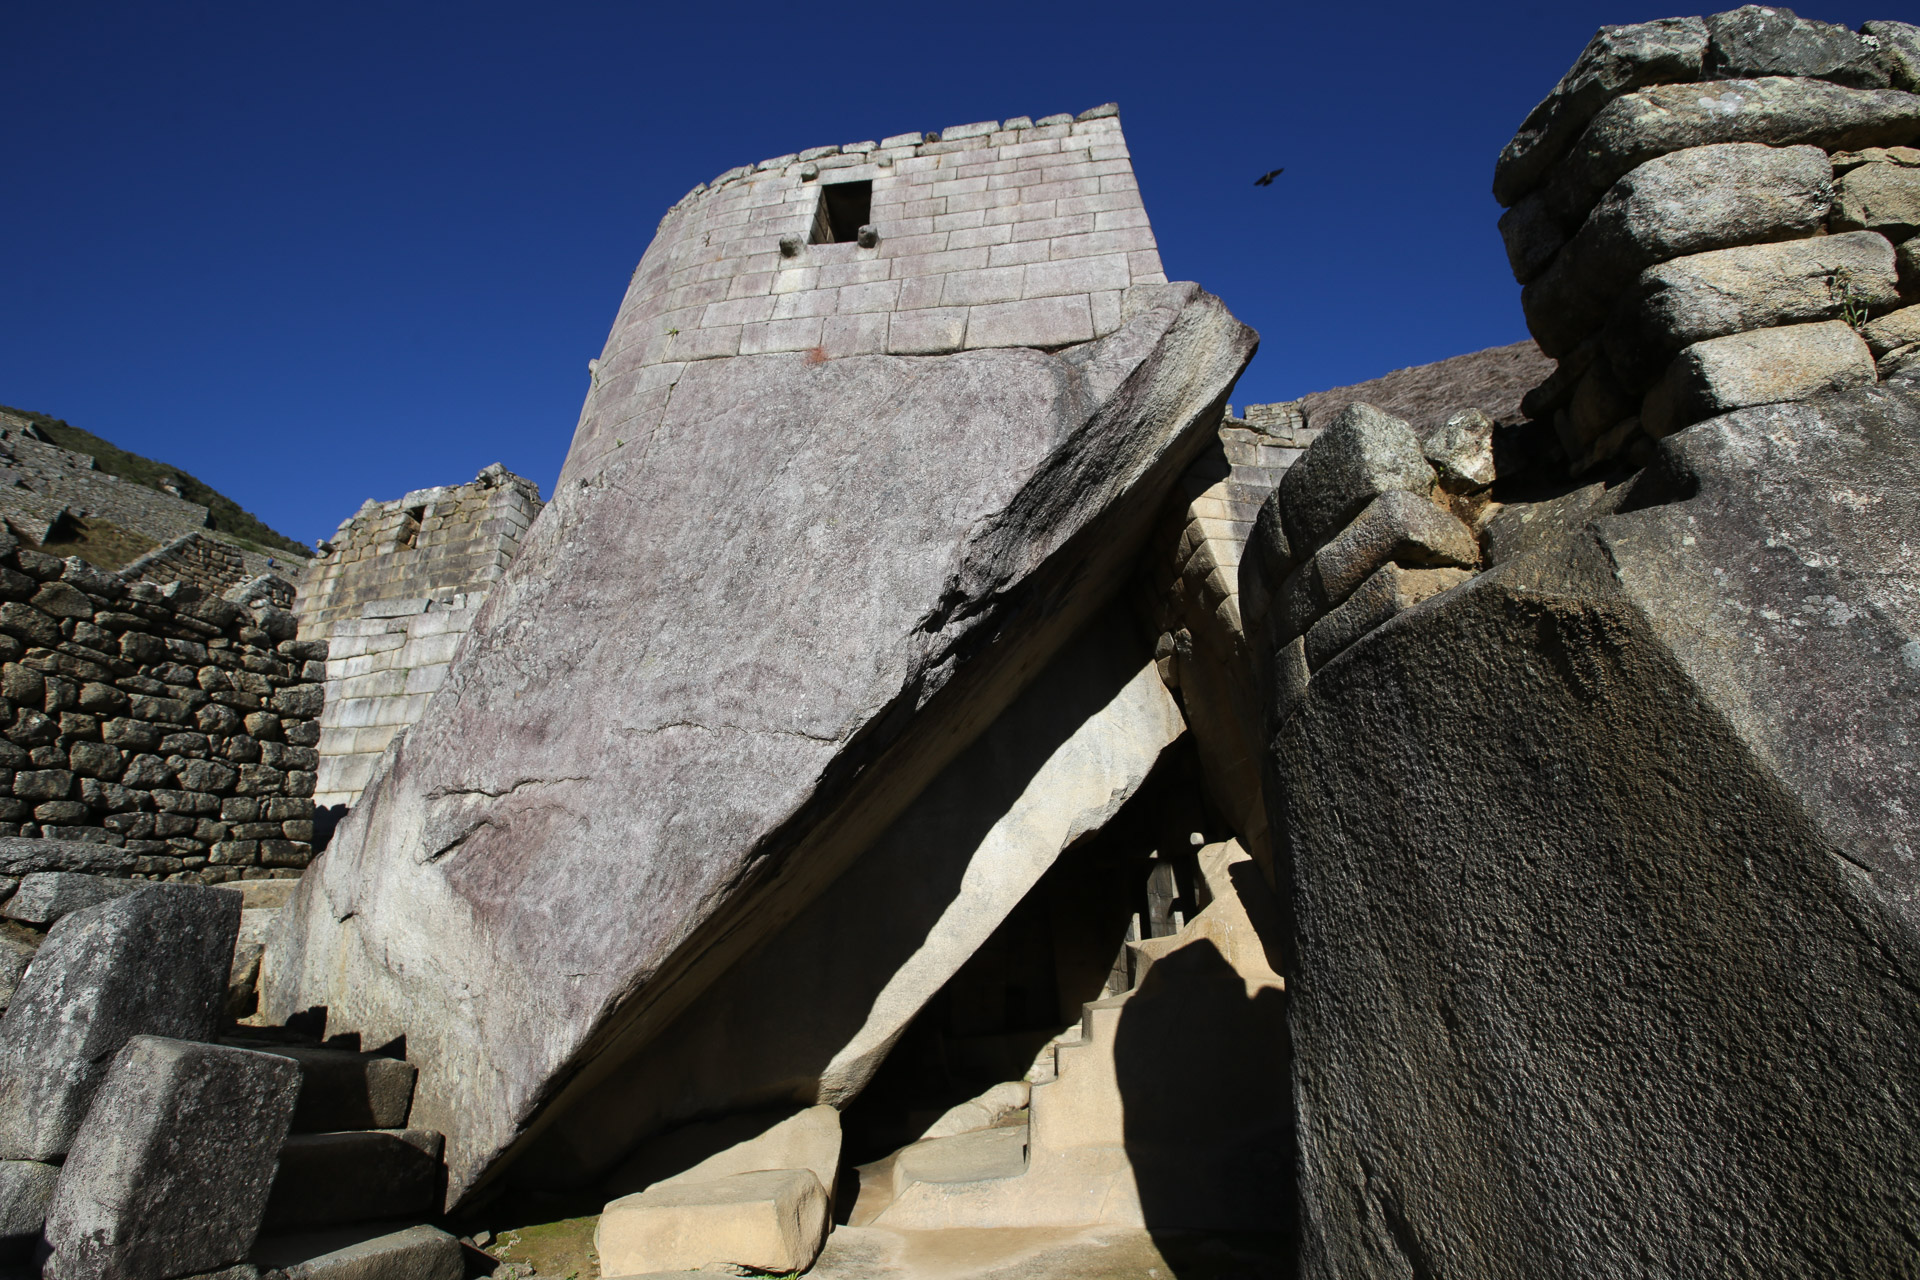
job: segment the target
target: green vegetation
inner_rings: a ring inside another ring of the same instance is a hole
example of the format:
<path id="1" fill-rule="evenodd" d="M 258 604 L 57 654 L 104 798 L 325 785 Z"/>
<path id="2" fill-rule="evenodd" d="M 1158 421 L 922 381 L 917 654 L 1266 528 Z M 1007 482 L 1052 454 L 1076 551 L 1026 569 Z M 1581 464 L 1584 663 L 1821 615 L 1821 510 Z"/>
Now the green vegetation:
<path id="1" fill-rule="evenodd" d="M 0 410 L 33 421 L 57 446 L 93 457 L 98 469 L 121 479 L 162 492 L 161 481 L 171 481 L 185 500 L 208 507 L 211 527 L 245 548 L 267 554 L 290 552 L 305 557 L 313 554 L 311 548 L 274 530 L 233 501 L 185 471 L 124 450 L 95 435 L 61 420 L 41 413 L 0 405 Z"/>
<path id="2" fill-rule="evenodd" d="M 142 555 L 157 549 L 159 544 L 149 538 L 101 519 L 65 515 L 55 525 L 52 537 L 37 549 L 58 557 L 77 556 L 98 568 L 109 571 L 118 571 Z"/>

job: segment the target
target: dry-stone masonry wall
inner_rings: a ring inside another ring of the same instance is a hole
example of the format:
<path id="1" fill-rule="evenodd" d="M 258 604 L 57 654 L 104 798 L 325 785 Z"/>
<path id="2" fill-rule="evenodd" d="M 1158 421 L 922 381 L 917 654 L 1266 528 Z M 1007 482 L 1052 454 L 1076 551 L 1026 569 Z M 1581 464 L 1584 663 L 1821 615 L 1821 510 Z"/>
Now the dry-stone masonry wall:
<path id="1" fill-rule="evenodd" d="M 0 833 L 102 842 L 134 856 L 130 870 L 139 876 L 211 882 L 294 873 L 309 860 L 324 643 L 296 641 L 292 616 L 264 601 L 248 608 L 184 584 L 132 583 L 73 558 L 62 561 L 6 541 L 0 547 Z"/>
<path id="2" fill-rule="evenodd" d="M 1713 16 L 1604 28 L 1504 151 L 1495 174 L 1495 195 L 1510 207 L 1500 223 L 1530 329 L 1558 368 L 1524 403 L 1529 416 L 1550 422 L 1576 475 L 1624 453 L 1644 461 L 1652 441 L 1720 412 L 1871 384 L 1920 351 L 1920 277 L 1920 149 L 1920 29 L 1900 22 L 1869 22 L 1860 32 L 1799 18 L 1787 9 L 1748 6 Z"/>
<path id="3" fill-rule="evenodd" d="M 561 483 L 590 472 L 605 453 L 647 439 L 688 362 L 755 353 L 812 351 L 822 360 L 872 353 L 927 354 L 1009 346 L 1060 347 L 1106 335 L 1119 327 L 1127 288 L 1166 281 L 1114 106 L 1069 115 L 987 122 L 799 152 L 732 169 L 689 193 L 666 216 L 634 275 L 593 381 Z"/>
<path id="4" fill-rule="evenodd" d="M 468 484 L 413 491 L 397 501 L 365 504 L 320 550 L 303 581 L 294 607 L 304 636 L 329 640 L 326 706 L 322 716 L 315 804 L 322 808 L 354 804 L 390 740 L 421 716 L 427 698 L 443 684 L 452 655 L 492 584 L 510 564 L 542 504 L 537 485 L 494 464 Z"/>

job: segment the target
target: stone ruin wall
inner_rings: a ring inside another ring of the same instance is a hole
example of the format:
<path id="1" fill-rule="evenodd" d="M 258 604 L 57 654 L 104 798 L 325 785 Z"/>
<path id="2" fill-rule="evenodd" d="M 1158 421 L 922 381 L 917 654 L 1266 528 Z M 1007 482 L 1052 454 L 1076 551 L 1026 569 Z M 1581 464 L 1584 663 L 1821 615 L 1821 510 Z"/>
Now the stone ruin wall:
<path id="1" fill-rule="evenodd" d="M 62 561 L 8 541 L 0 550 L 0 834 L 114 845 L 133 857 L 129 869 L 136 877 L 213 882 L 296 874 L 309 860 L 325 642 L 299 642 L 291 615 L 264 601 L 250 608 L 186 584 L 129 583 L 72 557 Z"/>
<path id="2" fill-rule="evenodd" d="M 0 518 L 37 545 L 48 540 L 63 514 L 98 519 L 163 544 L 145 557 L 144 579 L 165 584 L 168 570 L 180 568 L 183 580 L 216 594 L 263 573 L 297 576 L 303 565 L 297 557 L 250 551 L 210 533 L 208 508 L 102 471 L 91 456 L 51 444 L 29 420 L 0 412 Z"/>
<path id="3" fill-rule="evenodd" d="M 427 700 L 443 683 L 454 652 L 493 583 L 510 564 L 542 504 L 537 485 L 494 464 L 468 484 L 419 490 L 387 503 L 368 502 L 325 543 L 301 583 L 293 608 L 303 636 L 326 639 L 329 646 L 315 804 L 321 808 L 354 804 L 391 739 L 421 716 Z"/>
<path id="4" fill-rule="evenodd" d="M 1057 347 L 1088 341 L 1119 329 L 1127 289 L 1166 281 L 1114 106 L 1070 116 L 1024 117 L 807 150 L 735 168 L 690 192 L 668 214 L 634 274 L 602 357 L 591 365 L 593 384 L 560 483 L 588 473 L 597 457 L 650 434 L 682 372 L 692 362 L 754 353 L 813 352 L 822 360 L 873 353 L 928 354 L 1010 346 Z M 857 240 L 813 242 L 826 195 L 846 183 L 871 183 L 871 210 Z"/>

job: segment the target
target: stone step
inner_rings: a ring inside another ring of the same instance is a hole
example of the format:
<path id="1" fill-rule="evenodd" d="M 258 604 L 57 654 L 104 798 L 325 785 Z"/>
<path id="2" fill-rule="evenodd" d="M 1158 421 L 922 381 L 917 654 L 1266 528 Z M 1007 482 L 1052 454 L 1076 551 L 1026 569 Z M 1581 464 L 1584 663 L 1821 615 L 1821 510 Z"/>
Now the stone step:
<path id="1" fill-rule="evenodd" d="M 228 1043 L 290 1058 L 301 1064 L 304 1078 L 291 1129 L 296 1133 L 328 1133 L 346 1130 L 395 1130 L 406 1126 L 418 1068 L 404 1060 L 332 1048 L 262 1044 L 247 1039 L 234 1039 Z"/>
<path id="2" fill-rule="evenodd" d="M 264 1231 L 284 1231 L 340 1225 L 380 1218 L 430 1215 L 441 1209 L 443 1136 L 436 1131 L 404 1130 L 356 1130 L 352 1131 L 290 1135 L 281 1149 L 278 1171 L 262 1222 Z"/>
<path id="3" fill-rule="evenodd" d="M 462 1280 L 465 1270 L 464 1253 L 456 1237 L 426 1224 L 397 1229 L 390 1221 L 334 1227 L 326 1230 L 263 1236 L 256 1241 L 249 1260 L 265 1275 L 274 1271 L 288 1280 Z"/>
<path id="4" fill-rule="evenodd" d="M 1025 1124 L 982 1130 L 919 1142 L 903 1149 L 893 1158 L 892 1181 L 896 1198 L 915 1183 L 950 1185 L 993 1181 L 1022 1175 L 1027 1168 L 1028 1128 Z"/>

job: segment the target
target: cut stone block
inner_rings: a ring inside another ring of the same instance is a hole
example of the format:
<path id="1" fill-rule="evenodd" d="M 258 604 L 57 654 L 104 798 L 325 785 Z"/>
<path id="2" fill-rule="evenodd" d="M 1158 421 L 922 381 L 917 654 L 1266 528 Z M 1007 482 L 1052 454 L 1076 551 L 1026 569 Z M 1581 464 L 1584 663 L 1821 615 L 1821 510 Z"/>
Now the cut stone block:
<path id="1" fill-rule="evenodd" d="M 1530 330 L 1545 353 L 1560 358 L 1603 325 L 1616 300 L 1647 266 L 1681 256 L 1734 246 L 1810 235 L 1821 228 L 1832 202 L 1832 167 L 1824 151 L 1812 146 L 1774 147 L 1747 142 L 1697 147 L 1649 160 L 1621 178 L 1607 193 L 1549 269 L 1521 293 Z"/>
<path id="2" fill-rule="evenodd" d="M 66 871 L 125 876 L 133 871 L 137 856 L 119 847 L 83 841 L 14 837 L 0 837 L 0 876 L 21 877 L 37 872 Z"/>
<path id="3" fill-rule="evenodd" d="M 1920 342 L 1920 306 L 1911 306 L 1893 312 L 1869 323 L 1862 329 L 1862 335 L 1876 358 L 1884 356 L 1898 348 Z"/>
<path id="4" fill-rule="evenodd" d="M 241 893 L 244 910 L 273 910 L 286 906 L 298 889 L 301 882 L 297 876 L 283 878 L 244 880 L 225 883 L 221 888 Z"/>
<path id="5" fill-rule="evenodd" d="M 375 1223 L 294 1234 L 261 1237 L 250 1255 L 256 1265 L 284 1276 L 286 1280 L 461 1280 L 465 1274 L 464 1253 L 458 1240 L 443 1230 L 424 1224 L 393 1231 L 391 1223 Z"/>
<path id="6" fill-rule="evenodd" d="M 148 1035 L 200 1041 L 213 1038 L 223 1004 L 240 910 L 238 895 L 198 886 L 172 885 L 142 890 L 65 916 L 48 935 L 0 1021 L 0 1158 L 46 1160 L 65 1154 L 116 1053 L 132 1036 Z"/>
<path id="7" fill-rule="evenodd" d="M 1562 157 L 1589 122 L 1607 104 L 1628 91 L 1653 84 L 1698 80 L 1707 46 L 1707 28 L 1700 18 L 1674 18 L 1633 25 L 1602 27 L 1552 92 L 1531 112 L 1514 138 L 1504 148 L 1495 169 L 1494 194 L 1501 204 L 1511 206 L 1538 183 L 1555 161 Z"/>
<path id="8" fill-rule="evenodd" d="M 245 1050 L 141 1035 L 120 1049 L 60 1172 L 44 1231 L 54 1256 L 48 1272 L 62 1280 L 164 1280 L 225 1268 L 244 1259 L 257 1233 L 300 1081 L 297 1067 L 284 1059 Z"/>
<path id="9" fill-rule="evenodd" d="M 1315 672 L 1353 643 L 1403 611 L 1470 579 L 1474 575 L 1462 569 L 1404 569 L 1394 564 L 1386 564 L 1369 577 L 1348 600 L 1321 619 L 1307 633 L 1305 655 L 1310 668 Z"/>
<path id="10" fill-rule="evenodd" d="M 1645 400 L 1641 416 L 1643 428 L 1657 439 L 1691 424 L 1730 410 L 1756 405 L 1801 400 L 1822 391 L 1870 385 L 1878 379 L 1873 357 L 1865 341 L 1844 322 L 1837 321 L 1760 330 L 1696 343 L 1683 350 Z"/>
<path id="11" fill-rule="evenodd" d="M 685 1127 L 664 1141 L 650 1144 L 641 1155 L 618 1170 L 608 1181 L 609 1192 L 617 1196 L 658 1186 L 708 1182 L 741 1173 L 799 1169 L 810 1169 L 831 1196 L 839 1168 L 842 1136 L 839 1111 L 828 1105 L 816 1105 L 796 1112 L 689 1165 L 679 1154 L 700 1149 L 696 1143 L 711 1143 L 725 1121 Z M 759 1128 L 751 1116 L 742 1118 L 750 1128 Z"/>
<path id="12" fill-rule="evenodd" d="M 41 872 L 27 875 L 21 880 L 19 889 L 0 911 L 0 916 L 30 924 L 47 927 L 74 911 L 151 886 L 147 883 L 125 879 L 114 879 L 78 872 Z"/>
<path id="13" fill-rule="evenodd" d="M 1458 518 L 1440 509 L 1422 495 L 1399 491 L 1379 496 L 1345 529 L 1316 554 L 1310 568 L 1326 606 L 1336 606 L 1349 597 L 1367 577 L 1390 560 L 1404 567 L 1474 567 L 1479 561 L 1479 546 L 1473 534 Z"/>
<path id="14" fill-rule="evenodd" d="M 1920 230 L 1920 169 L 1888 163 L 1869 163 L 1853 169 L 1840 178 L 1836 187 L 1832 222 L 1836 229 L 1867 229 L 1902 240 Z"/>
<path id="15" fill-rule="evenodd" d="M 1341 410 L 1280 480 L 1281 514 L 1293 555 L 1300 556 L 1320 547 L 1380 494 L 1400 490 L 1426 494 L 1434 482 L 1434 475 L 1409 424 L 1368 404 L 1352 404 Z"/>
<path id="16" fill-rule="evenodd" d="M 275 1046 L 262 1049 L 299 1062 L 304 1077 L 291 1128 L 298 1134 L 360 1129 L 398 1130 L 406 1125 L 418 1068 L 405 1060 L 336 1049 L 296 1046 Z"/>
<path id="17" fill-rule="evenodd" d="M 1855 232 L 1788 242 L 1723 249 L 1679 258 L 1648 269 L 1639 278 L 1638 335 L 1665 356 L 1695 342 L 1750 330 L 1839 318 L 1846 307 L 1883 308 L 1899 300 L 1894 250 L 1886 238 L 1873 232 Z"/>
<path id="18" fill-rule="evenodd" d="M 1030 1103 L 1031 1087 L 1026 1080 L 997 1083 L 977 1097 L 949 1109 L 921 1135 L 922 1142 L 996 1127 L 1026 1108 Z"/>
<path id="19" fill-rule="evenodd" d="M 1909 144 L 1920 129 L 1920 96 L 1896 91 L 1853 89 L 1818 80 L 1765 77 L 1758 79 L 1650 86 L 1614 100 L 1601 110 L 1542 189 L 1555 213 L 1568 225 L 1577 225 L 1618 178 L 1652 158 L 1695 147 L 1724 143 L 1757 143 L 1777 147 L 1807 144 L 1830 150 Z"/>
<path id="20" fill-rule="evenodd" d="M 1706 18 L 1710 41 L 1704 64 L 1705 74 L 1714 79 L 1772 76 L 1808 77 L 1868 89 L 1888 87 L 1889 75 L 1876 46 L 1844 27 L 1800 18 L 1787 8 L 1747 5 Z"/>
<path id="21" fill-rule="evenodd" d="M 25 1261 L 41 1241 L 43 1227 L 59 1170 L 57 1166 L 31 1161 L 0 1161 L 0 1263 Z"/>
<path id="22" fill-rule="evenodd" d="M 807 1270 L 817 1256 L 828 1230 L 828 1204 L 825 1192 L 815 1174 L 805 1169 L 740 1174 L 710 1182 L 665 1185 L 608 1203 L 594 1235 L 605 1276 L 633 1276 L 656 1272 L 741 1267 L 779 1273 Z"/>
<path id="23" fill-rule="evenodd" d="M 358 1130 L 342 1132 L 291 1135 L 280 1150 L 279 1167 L 265 1211 L 264 1227 L 276 1231 L 336 1225 L 370 1219 L 432 1214 L 440 1205 L 442 1134 L 425 1130 Z"/>

